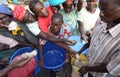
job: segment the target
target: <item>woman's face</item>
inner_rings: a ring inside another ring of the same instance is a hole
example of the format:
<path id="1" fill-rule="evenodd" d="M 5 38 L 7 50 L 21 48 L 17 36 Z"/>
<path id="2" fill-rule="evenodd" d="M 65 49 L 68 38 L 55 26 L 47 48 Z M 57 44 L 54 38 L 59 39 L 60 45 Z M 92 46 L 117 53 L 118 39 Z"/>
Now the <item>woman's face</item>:
<path id="1" fill-rule="evenodd" d="M 97 7 L 97 0 L 87 0 L 87 8 L 92 9 L 93 9 Z"/>
<path id="2" fill-rule="evenodd" d="M 70 4 L 64 3 L 63 6 L 64 10 L 66 13 L 70 13 L 70 12 L 72 9 L 72 4 Z"/>

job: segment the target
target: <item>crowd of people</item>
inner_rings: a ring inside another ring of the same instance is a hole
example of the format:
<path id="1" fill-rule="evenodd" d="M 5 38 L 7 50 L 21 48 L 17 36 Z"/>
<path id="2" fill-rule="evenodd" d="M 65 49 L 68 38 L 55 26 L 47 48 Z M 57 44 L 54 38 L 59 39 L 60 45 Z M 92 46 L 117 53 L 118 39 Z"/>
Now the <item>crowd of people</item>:
<path id="1" fill-rule="evenodd" d="M 14 3 L 9 3 L 3 2 L 0 6 L 0 61 L 0 67 L 4 67 L 0 72 L 0 77 L 33 77 L 56 77 L 56 73 L 57 73 L 59 77 L 71 77 L 72 75 L 71 59 L 72 57 L 76 58 L 76 54 L 81 54 L 85 49 L 89 48 L 88 52 L 85 55 L 88 61 L 88 65 L 82 66 L 80 64 L 81 68 L 77 71 L 80 73 L 80 77 L 86 77 L 85 75 L 87 72 L 87 77 L 119 77 L 120 75 L 120 0 L 86 0 L 86 4 L 83 0 L 66 0 L 60 3 L 61 4 L 55 3 L 58 5 L 53 5 L 50 0 L 48 0 L 49 4 L 45 5 L 44 1 L 34 0 L 30 0 L 27 5 L 23 5 Z M 63 68 L 56 72 L 54 71 L 48 70 L 44 70 L 44 69 L 37 74 L 39 75 L 34 76 L 34 72 L 36 64 L 38 64 L 40 68 L 44 65 L 43 46 L 49 41 L 53 42 L 57 45 L 64 48 L 66 51 L 66 62 L 63 66 Z M 28 46 L 32 48 L 32 49 L 37 48 L 39 51 L 39 60 L 37 63 L 34 58 L 35 57 L 19 57 L 14 60 L 9 65 L 8 63 L 12 53 L 13 53 L 20 48 Z M 81 38 L 81 42 L 85 44 L 81 49 L 79 52 L 75 52 L 72 48 L 70 48 L 71 45 L 75 45 L 77 41 L 73 40 L 69 40 L 67 39 L 71 36 L 78 36 Z M 48 74 L 47 76 L 48 72 L 50 72 L 49 75 Z"/>

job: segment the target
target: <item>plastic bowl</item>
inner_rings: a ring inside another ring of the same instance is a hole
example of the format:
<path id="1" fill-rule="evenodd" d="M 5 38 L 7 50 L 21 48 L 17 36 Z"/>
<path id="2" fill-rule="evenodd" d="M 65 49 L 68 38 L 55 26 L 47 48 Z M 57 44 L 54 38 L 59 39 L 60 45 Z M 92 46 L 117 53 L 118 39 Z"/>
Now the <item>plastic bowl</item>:
<path id="1" fill-rule="evenodd" d="M 43 50 L 44 52 L 44 62 L 43 67 L 47 69 L 56 70 L 61 67 L 62 67 L 62 66 L 65 62 L 66 56 L 65 55 L 66 53 L 64 48 L 60 47 L 55 44 L 51 42 L 47 42 L 44 46 Z"/>
<path id="2" fill-rule="evenodd" d="M 11 63 L 13 59 L 17 56 L 23 54 L 21 53 L 30 52 L 32 51 L 32 48 L 30 47 L 24 47 L 19 49 L 11 55 L 9 63 Z M 34 75 L 38 75 L 37 74 L 40 70 L 39 66 L 37 65 L 39 64 L 37 64 L 35 68 Z M 38 63 L 38 59 L 38 55 L 37 55 L 34 57 L 37 63 Z M 36 48 L 37 52 L 39 51 L 37 50 Z"/>

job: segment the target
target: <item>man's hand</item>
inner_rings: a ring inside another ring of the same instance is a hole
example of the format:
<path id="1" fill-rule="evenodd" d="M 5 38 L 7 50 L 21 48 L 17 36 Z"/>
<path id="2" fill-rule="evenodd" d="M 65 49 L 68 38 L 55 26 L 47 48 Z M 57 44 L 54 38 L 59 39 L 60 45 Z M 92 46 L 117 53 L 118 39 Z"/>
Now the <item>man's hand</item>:
<path id="1" fill-rule="evenodd" d="M 82 37 L 82 41 L 83 39 L 86 43 L 88 40 L 88 36 L 86 34 L 82 34 L 81 39 Z"/>
<path id="2" fill-rule="evenodd" d="M 31 58 L 25 57 L 22 57 L 18 58 L 11 63 L 10 66 L 14 68 L 18 67 L 22 67 L 29 62 Z"/>
<path id="3" fill-rule="evenodd" d="M 89 70 L 88 66 L 82 66 L 79 71 L 82 75 L 86 74 Z"/>

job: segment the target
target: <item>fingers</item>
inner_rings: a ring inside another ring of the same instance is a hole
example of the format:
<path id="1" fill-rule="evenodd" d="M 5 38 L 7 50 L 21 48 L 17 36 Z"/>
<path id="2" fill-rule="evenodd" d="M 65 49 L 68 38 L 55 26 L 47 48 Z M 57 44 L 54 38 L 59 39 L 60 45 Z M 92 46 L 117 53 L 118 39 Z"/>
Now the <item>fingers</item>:
<path id="1" fill-rule="evenodd" d="M 26 59 L 22 59 L 20 63 L 19 62 L 17 66 L 20 67 L 25 65 L 32 59 L 30 57 Z"/>
<path id="2" fill-rule="evenodd" d="M 69 54 L 66 54 L 66 58 L 65 63 L 69 63 L 70 62 L 70 58 Z"/>
<path id="3" fill-rule="evenodd" d="M 26 57 L 22 57 L 18 58 L 13 62 L 18 63 L 19 63 L 24 61 L 28 59 L 27 55 Z"/>

